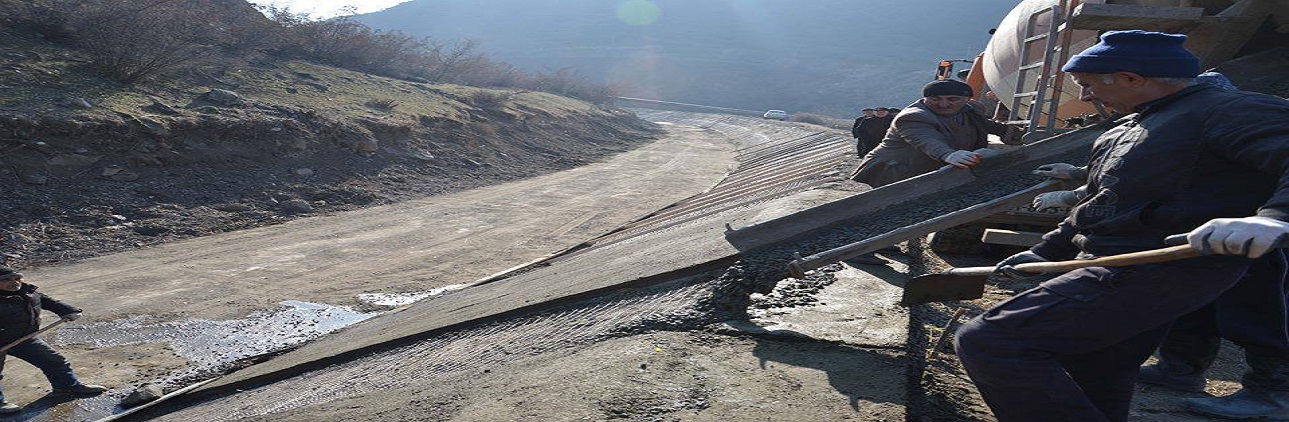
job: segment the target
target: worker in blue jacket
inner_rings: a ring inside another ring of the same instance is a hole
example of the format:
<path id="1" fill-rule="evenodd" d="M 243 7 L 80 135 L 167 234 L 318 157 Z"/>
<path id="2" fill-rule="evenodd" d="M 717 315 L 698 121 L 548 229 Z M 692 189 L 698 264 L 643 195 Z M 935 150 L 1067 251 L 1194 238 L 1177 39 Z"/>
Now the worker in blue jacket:
<path id="1" fill-rule="evenodd" d="M 1289 226 L 1289 101 L 1268 95 L 1222 89 L 1194 82 L 1200 60 L 1182 47 L 1186 36 L 1142 31 L 1109 31 L 1093 46 L 1074 56 L 1063 68 L 1080 88 L 1083 101 L 1097 101 L 1132 118 L 1106 132 L 1095 142 L 1088 168 L 1087 197 L 1072 209 L 1068 217 L 1033 248 L 998 263 L 997 274 L 1020 276 L 1014 264 L 1102 256 L 1162 248 L 1167 235 L 1190 232 L 1190 244 L 1205 248 L 1211 255 L 1184 260 L 1116 268 L 1094 267 L 1070 271 L 999 304 L 960 328 L 956 344 L 960 360 L 999 421 L 1126 421 L 1139 366 L 1148 358 L 1174 319 L 1208 305 L 1245 276 L 1254 259 L 1266 254 L 1276 229 Z M 1263 392 L 1275 400 L 1289 400 L 1289 392 Z"/>

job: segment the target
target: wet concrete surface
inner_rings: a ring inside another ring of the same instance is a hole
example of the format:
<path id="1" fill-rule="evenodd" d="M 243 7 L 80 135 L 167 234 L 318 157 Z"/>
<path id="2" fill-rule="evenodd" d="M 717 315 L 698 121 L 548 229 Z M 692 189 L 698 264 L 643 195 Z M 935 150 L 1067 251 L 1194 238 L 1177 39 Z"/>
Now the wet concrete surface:
<path id="1" fill-rule="evenodd" d="M 814 339 L 841 342 L 866 347 L 902 350 L 908 341 L 908 309 L 898 305 L 902 290 L 899 284 L 908 277 L 910 258 L 901 253 L 884 252 L 880 255 L 888 264 L 882 265 L 838 264 L 828 268 L 828 284 L 793 290 L 792 284 L 802 282 L 795 279 L 781 280 L 768 298 L 759 301 L 754 294 L 750 318 L 768 332 L 789 331 Z M 786 296 L 788 300 L 773 297 L 776 295 Z"/>
<path id="2" fill-rule="evenodd" d="M 290 388 L 291 384 L 272 384 L 259 391 L 287 391 L 290 395 L 308 391 L 307 398 L 284 402 L 273 395 L 235 395 L 250 410 L 241 416 L 268 415 L 287 408 L 321 406 L 348 396 L 346 387 L 360 385 L 354 374 L 370 374 L 369 390 L 376 393 L 386 388 L 412 388 L 414 380 L 399 385 L 388 364 L 361 365 L 358 361 L 328 361 L 329 357 L 346 351 L 373 352 L 377 362 L 405 362 L 411 358 L 397 353 L 412 353 L 422 360 L 444 345 L 432 343 L 452 338 L 454 327 L 477 329 L 478 317 L 503 320 L 550 305 L 593 297 L 623 286 L 642 286 L 723 271 L 712 288 L 722 292 L 704 301 L 683 295 L 696 307 L 681 313 L 676 323 L 683 327 L 719 316 L 739 317 L 748 303 L 758 301 L 749 291 L 771 292 L 785 275 L 782 266 L 791 252 L 860 240 L 902 224 L 900 218 L 915 220 L 963 205 L 955 204 L 917 204 L 923 211 L 896 210 L 880 219 L 829 228 L 830 236 L 785 244 L 743 255 L 724 240 L 724 222 L 762 218 L 766 210 L 752 206 L 670 228 L 596 250 L 557 266 L 431 299 L 310 344 L 301 349 L 227 377 L 209 390 L 249 385 L 289 374 L 301 378 L 326 377 L 333 380 L 320 389 Z M 842 270 L 842 278 L 858 284 L 850 293 L 864 301 L 837 300 L 831 309 L 826 301 L 793 304 L 833 285 L 807 286 L 784 297 L 794 298 L 784 308 L 811 307 L 810 324 L 774 319 L 774 306 L 761 308 L 769 313 L 758 316 L 768 326 L 734 328 L 738 331 L 772 335 L 794 333 L 815 339 L 837 339 L 884 356 L 901 354 L 906 315 L 890 306 L 899 299 L 888 279 L 897 279 L 911 269 L 895 265 L 884 278 L 872 279 L 855 269 Z M 126 320 L 120 324 L 136 324 L 144 333 L 133 339 L 126 335 L 117 336 L 134 342 L 181 332 L 183 328 Z M 325 313 L 322 306 L 295 304 L 284 320 L 310 327 L 302 313 Z M 406 304 L 417 292 L 398 297 L 364 297 L 388 306 Z M 1015 186 L 1028 186 L 1025 178 L 1002 184 L 1000 179 L 981 182 L 1007 193 Z M 411 339 L 418 346 L 382 351 L 373 347 L 400 339 Z M 864 397 L 881 395 L 883 404 L 905 400 L 870 392 L 851 396 L 852 408 L 858 408 Z M 354 366 L 349 370 L 332 373 L 333 367 L 314 374 L 302 372 L 323 363 Z M 290 328 L 269 323 L 240 326 L 269 333 L 281 333 Z M 452 372 L 453 366 L 421 365 L 430 372 L 410 371 L 423 376 Z M 878 359 L 877 366 L 899 366 L 899 357 Z M 219 330 L 223 325 L 205 321 L 193 328 Z M 212 410 L 192 410 L 206 418 L 216 414 L 221 405 L 215 404 Z M 500 333 L 515 328 L 503 324 L 492 332 L 504 341 L 508 336 Z M 794 209 L 779 202 L 775 215 L 790 214 Z M 583 317 L 554 325 L 581 327 Z M 112 347 L 90 338 L 79 343 L 96 347 Z M 239 339 L 249 348 L 254 349 L 259 339 Z M 988 199 L 994 194 L 976 187 L 974 192 Z M 813 200 L 802 200 L 796 209 L 806 209 Z M 493 340 L 486 349 L 509 343 Z M 884 404 L 879 411 L 887 415 L 892 409 Z M 961 201 L 976 200 L 968 192 Z M 232 355 L 212 352 L 216 359 Z M 616 306 L 619 313 L 632 307 Z M 342 318 L 360 318 L 360 312 Z M 536 352 L 551 351 L 539 345 Z M 859 388 L 847 383 L 845 390 Z M 732 287 L 743 291 L 723 291 Z M 854 192 L 839 192 L 846 197 Z M 513 351 L 500 355 L 518 355 Z"/>
<path id="3" fill-rule="evenodd" d="M 67 326 L 46 337 L 48 342 L 58 348 L 87 347 L 96 349 L 147 344 L 158 344 L 188 362 L 184 370 L 172 372 L 152 382 L 171 390 L 198 379 L 212 377 L 243 361 L 288 349 L 303 343 L 375 316 L 381 312 L 361 312 L 345 307 L 297 301 L 285 301 L 280 308 L 254 313 L 242 319 L 228 320 L 187 320 L 154 322 L 154 317 L 141 315 L 119 320 Z M 113 389 L 98 397 L 75 397 L 50 394 L 26 406 L 24 412 L 0 420 L 95 420 L 120 411 L 119 400 L 133 391 L 131 387 Z M 374 294 L 371 298 L 380 300 L 372 305 L 381 306 L 407 299 L 400 296 Z M 426 297 L 439 292 L 425 292 L 407 297 Z"/>
<path id="4" fill-rule="evenodd" d="M 636 284 L 649 284 L 677 279 L 726 267 L 738 252 L 724 240 L 724 222 L 758 213 L 755 203 L 745 207 L 651 232 L 582 253 L 554 265 L 417 304 L 402 311 L 354 327 L 264 363 L 235 373 L 202 389 L 206 391 L 218 391 L 240 385 L 257 383 L 321 364 L 341 353 L 379 347 L 383 343 L 428 336 L 469 324 L 481 318 L 493 318 L 594 294 L 600 291 Z M 777 136 L 792 139 L 810 131 L 788 127 Z M 726 124 L 744 130 L 766 124 L 753 119 L 741 125 Z M 728 296 L 737 302 L 742 295 L 735 294 Z"/>
<path id="5" fill-rule="evenodd" d="M 267 385 L 176 410 L 154 420 L 316 420 L 319 416 L 364 420 L 839 420 L 905 420 L 907 399 L 901 386 L 907 376 L 903 353 L 907 313 L 896 305 L 907 258 L 893 253 L 889 266 L 849 267 L 808 280 L 785 280 L 774 292 L 756 299 L 760 317 L 716 323 L 703 303 L 721 300 L 720 276 L 714 274 L 611 294 L 552 310 L 454 332 L 330 366 Z"/>
<path id="6" fill-rule="evenodd" d="M 849 221 L 770 247 L 742 253 L 724 241 L 724 222 L 751 218 L 763 210 L 748 207 L 619 242 L 531 272 L 428 301 L 308 345 L 296 351 L 222 379 L 198 394 L 214 394 L 232 388 L 247 388 L 287 376 L 307 376 L 300 372 L 343 361 L 332 360 L 338 351 L 350 350 L 360 354 L 379 353 L 378 345 L 400 339 L 431 339 L 471 325 L 477 318 L 502 318 L 618 287 L 663 282 L 702 272 L 727 268 L 718 283 L 747 290 L 725 295 L 697 312 L 738 318 L 744 316 L 752 292 L 769 292 L 787 275 L 783 266 L 797 250 L 820 250 L 863 239 L 1024 188 L 1035 182 L 1021 175 L 1037 164 L 1033 161 L 1012 163 L 1016 166 L 986 175 L 955 192 L 911 204 L 898 204 L 876 215 L 865 215 L 863 220 Z M 877 344 L 866 347 L 901 348 L 905 340 L 900 334 L 907 325 L 900 310 L 890 310 L 854 318 Z M 1050 160 L 1077 162 L 1078 154 L 1068 157 L 1042 157 L 1044 163 Z M 886 307 L 898 300 L 888 291 Z M 255 402 L 273 401 L 263 398 Z"/>
<path id="7" fill-rule="evenodd" d="M 380 396 L 390 390 L 439 383 L 441 379 L 465 372 L 499 369 L 519 359 L 583 347 L 600 340 L 632 333 L 665 329 L 685 330 L 711 322 L 711 316 L 692 308 L 718 292 L 712 284 L 703 282 L 707 277 L 695 277 L 663 285 L 611 294 L 558 308 L 452 332 L 312 371 L 259 388 L 193 405 L 156 418 L 156 420 L 190 420 L 219 421 L 272 416 L 347 398 L 366 396 Z"/>
<path id="8" fill-rule="evenodd" d="M 194 372 L 206 372 L 237 361 L 287 349 L 377 315 L 377 313 L 363 313 L 344 307 L 297 301 L 285 301 L 280 309 L 254 313 L 243 319 L 218 321 L 208 320 L 183 320 L 152 324 L 147 316 L 138 316 L 127 319 L 68 327 L 57 332 L 52 341 L 57 345 L 80 345 L 99 348 L 146 343 L 167 343 L 176 354 L 192 362 Z M 182 378 L 186 374 L 175 374 Z"/>

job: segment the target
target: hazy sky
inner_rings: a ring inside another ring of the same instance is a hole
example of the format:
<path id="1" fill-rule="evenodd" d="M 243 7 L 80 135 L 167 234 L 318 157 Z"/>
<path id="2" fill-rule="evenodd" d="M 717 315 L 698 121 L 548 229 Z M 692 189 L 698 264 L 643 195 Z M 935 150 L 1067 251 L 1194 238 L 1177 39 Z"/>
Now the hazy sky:
<path id="1" fill-rule="evenodd" d="M 305 13 L 315 18 L 327 18 L 337 16 L 342 13 L 343 8 L 350 5 L 355 6 L 357 13 L 367 13 L 385 9 L 410 0 L 251 0 L 252 4 L 271 5 L 288 8 L 295 13 Z"/>

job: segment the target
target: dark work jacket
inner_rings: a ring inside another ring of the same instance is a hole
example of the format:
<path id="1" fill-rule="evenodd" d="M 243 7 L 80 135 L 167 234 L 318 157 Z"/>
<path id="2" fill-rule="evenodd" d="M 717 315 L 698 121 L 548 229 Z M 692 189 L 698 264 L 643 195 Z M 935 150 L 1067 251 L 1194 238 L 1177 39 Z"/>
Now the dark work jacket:
<path id="1" fill-rule="evenodd" d="M 873 149 L 882 141 L 893 121 L 895 116 L 894 114 L 889 114 L 884 117 L 875 116 L 863 119 L 852 131 L 858 141 L 858 155 L 863 156 Z"/>
<path id="2" fill-rule="evenodd" d="M 875 117 L 876 116 L 861 116 L 856 118 L 853 124 L 851 132 L 853 137 L 857 139 L 861 138 L 862 135 L 860 131 L 861 126 L 865 120 Z"/>
<path id="3" fill-rule="evenodd" d="M 42 309 L 50 311 L 61 316 L 81 312 L 81 310 L 37 292 L 37 287 L 31 284 L 23 283 L 21 288 L 16 292 L 0 291 L 0 346 L 4 346 L 30 333 L 37 331 L 40 327 L 40 314 Z"/>
<path id="4" fill-rule="evenodd" d="M 1195 85 L 1144 105 L 1129 121 L 1106 132 L 1094 142 L 1087 182 L 1089 196 L 1073 208 L 1067 218 L 1031 250 L 1050 260 L 1068 259 L 1079 254 L 1102 256 L 1163 247 L 1162 238 L 1172 234 L 1185 233 L 1212 219 L 1245 217 L 1257 215 L 1289 222 L 1289 101 L 1273 96 L 1248 92 L 1222 90 L 1206 85 Z"/>

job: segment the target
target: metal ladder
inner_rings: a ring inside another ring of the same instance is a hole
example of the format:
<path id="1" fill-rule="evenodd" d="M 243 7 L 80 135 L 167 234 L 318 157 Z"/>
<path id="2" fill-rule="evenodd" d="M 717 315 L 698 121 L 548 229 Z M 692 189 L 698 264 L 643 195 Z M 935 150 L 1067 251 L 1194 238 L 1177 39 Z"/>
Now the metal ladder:
<path id="1" fill-rule="evenodd" d="M 1066 23 L 1069 19 L 1069 15 L 1080 0 L 1060 0 L 1055 6 L 1034 12 L 1030 15 L 1026 24 L 1025 37 L 1021 43 L 1019 56 L 1021 61 L 1017 74 L 1017 80 L 1009 116 L 1009 124 L 1025 124 L 1025 133 L 1032 133 L 1042 125 L 1042 130 L 1050 132 L 1055 125 L 1057 109 L 1064 80 L 1064 73 L 1060 71 L 1060 66 L 1067 59 L 1071 38 Z M 1040 41 L 1044 52 L 1042 60 L 1026 63 L 1031 51 Z M 1039 19 L 1045 15 L 1050 16 L 1047 33 L 1034 34 L 1039 25 Z M 1032 79 L 1036 82 L 1033 90 L 1027 91 L 1027 82 Z M 1025 106 L 1024 119 L 1018 119 L 1022 116 L 1020 106 Z M 1037 78 L 1032 74 L 1037 70 Z"/>

